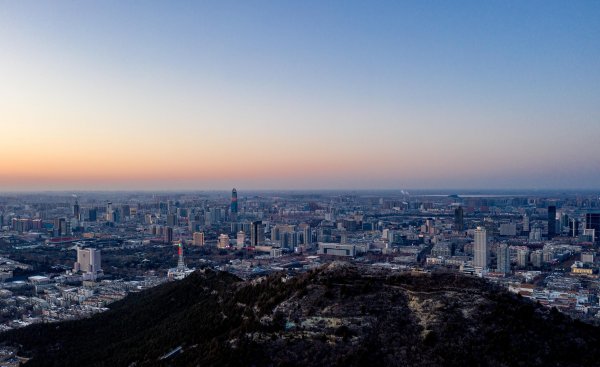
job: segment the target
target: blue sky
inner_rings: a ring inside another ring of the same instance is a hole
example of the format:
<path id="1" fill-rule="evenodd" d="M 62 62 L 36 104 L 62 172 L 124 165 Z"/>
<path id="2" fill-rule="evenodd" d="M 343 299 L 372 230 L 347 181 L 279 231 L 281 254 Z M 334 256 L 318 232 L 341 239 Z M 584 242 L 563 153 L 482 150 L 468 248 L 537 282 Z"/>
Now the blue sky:
<path id="1" fill-rule="evenodd" d="M 0 120 L 4 129 L 0 141 L 0 188 L 80 189 L 245 187 L 250 188 L 480 188 L 596 188 L 600 186 L 600 2 L 590 1 L 368 1 L 174 1 L 0 1 L 0 101 Z"/>

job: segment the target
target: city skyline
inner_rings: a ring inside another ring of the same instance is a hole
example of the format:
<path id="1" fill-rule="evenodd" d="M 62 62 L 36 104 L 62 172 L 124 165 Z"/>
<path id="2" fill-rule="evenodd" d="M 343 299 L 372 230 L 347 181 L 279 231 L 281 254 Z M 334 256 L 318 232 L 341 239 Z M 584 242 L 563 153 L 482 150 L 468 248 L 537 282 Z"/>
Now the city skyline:
<path id="1" fill-rule="evenodd" d="M 117 190 L 312 189 L 595 189 L 600 187 L 600 110 L 597 101 L 600 96 L 600 4 L 592 2 L 431 2 L 426 4 L 405 2 L 308 2 L 298 3 L 252 2 L 176 3 L 119 1 L 76 3 L 75 2 L 0 2 L 0 44 L 3 49 L 0 80 L 0 191 L 59 190 Z"/>

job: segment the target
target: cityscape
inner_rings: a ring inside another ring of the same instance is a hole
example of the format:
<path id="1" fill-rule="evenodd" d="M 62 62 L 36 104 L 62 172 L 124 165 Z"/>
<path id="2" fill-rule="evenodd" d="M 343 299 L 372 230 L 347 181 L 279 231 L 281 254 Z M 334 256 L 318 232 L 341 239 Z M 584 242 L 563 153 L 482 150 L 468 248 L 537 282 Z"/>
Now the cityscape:
<path id="1" fill-rule="evenodd" d="M 600 366 L 600 41 L 600 2 L 594 1 L 312 1 L 130 1 L 0 1 L 0 214 L 0 367 L 126 366 Z"/>
<path id="2" fill-rule="evenodd" d="M 484 278 L 526 298 L 590 323 L 600 323 L 600 263 L 597 252 L 600 229 L 600 195 L 593 193 L 471 193 L 456 194 L 364 191 L 245 192 L 234 189 L 230 192 L 144 193 L 14 194 L 0 197 L 1 304 L 2 331 L 37 324 L 84 318 L 106 310 L 107 306 L 133 292 L 138 292 L 164 283 L 183 279 L 197 269 L 209 268 L 234 274 L 243 279 L 252 279 L 279 272 L 295 275 L 340 260 L 354 262 L 392 271 L 453 272 Z"/>

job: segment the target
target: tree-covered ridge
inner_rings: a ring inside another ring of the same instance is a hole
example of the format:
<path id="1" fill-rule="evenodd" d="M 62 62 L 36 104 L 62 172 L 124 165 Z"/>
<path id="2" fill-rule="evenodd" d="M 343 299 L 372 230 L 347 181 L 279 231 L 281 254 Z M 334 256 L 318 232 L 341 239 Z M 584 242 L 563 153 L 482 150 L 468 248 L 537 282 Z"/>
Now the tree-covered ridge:
<path id="1" fill-rule="evenodd" d="M 36 325 L 1 335 L 1 341 L 22 345 L 22 350 L 33 358 L 28 366 L 64 366 L 87 365 L 99 366 L 294 365 L 388 365 L 409 366 L 464 365 L 499 366 L 557 366 L 598 365 L 600 353 L 596 348 L 600 339 L 599 329 L 545 309 L 476 278 L 444 273 L 436 274 L 391 273 L 364 266 L 334 263 L 293 278 L 278 274 L 245 282 L 228 273 L 211 271 L 197 272 L 180 282 L 174 282 L 128 297 L 112 306 L 111 310 L 88 319 L 57 324 Z M 164 359 L 167 354 L 179 347 L 180 351 Z"/>

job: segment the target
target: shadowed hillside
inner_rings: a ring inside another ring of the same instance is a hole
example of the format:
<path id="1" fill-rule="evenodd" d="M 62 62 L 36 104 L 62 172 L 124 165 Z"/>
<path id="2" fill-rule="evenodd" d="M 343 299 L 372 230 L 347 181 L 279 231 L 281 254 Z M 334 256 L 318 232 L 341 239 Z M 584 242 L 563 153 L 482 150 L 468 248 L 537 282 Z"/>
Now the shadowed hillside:
<path id="1" fill-rule="evenodd" d="M 478 279 L 452 274 L 422 274 L 394 273 L 341 263 L 334 263 L 320 269 L 289 279 L 276 275 L 247 282 L 242 281 L 231 274 L 211 271 L 197 272 L 183 281 L 166 284 L 139 294 L 134 294 L 112 305 L 112 310 L 89 319 L 58 324 L 36 325 L 0 335 L 2 342 L 22 345 L 22 354 L 33 358 L 27 366 L 97 366 L 296 365 L 374 365 L 421 366 L 461 365 L 502 366 L 558 366 L 599 365 L 600 329 L 571 319 L 557 312 L 549 311 Z"/>

